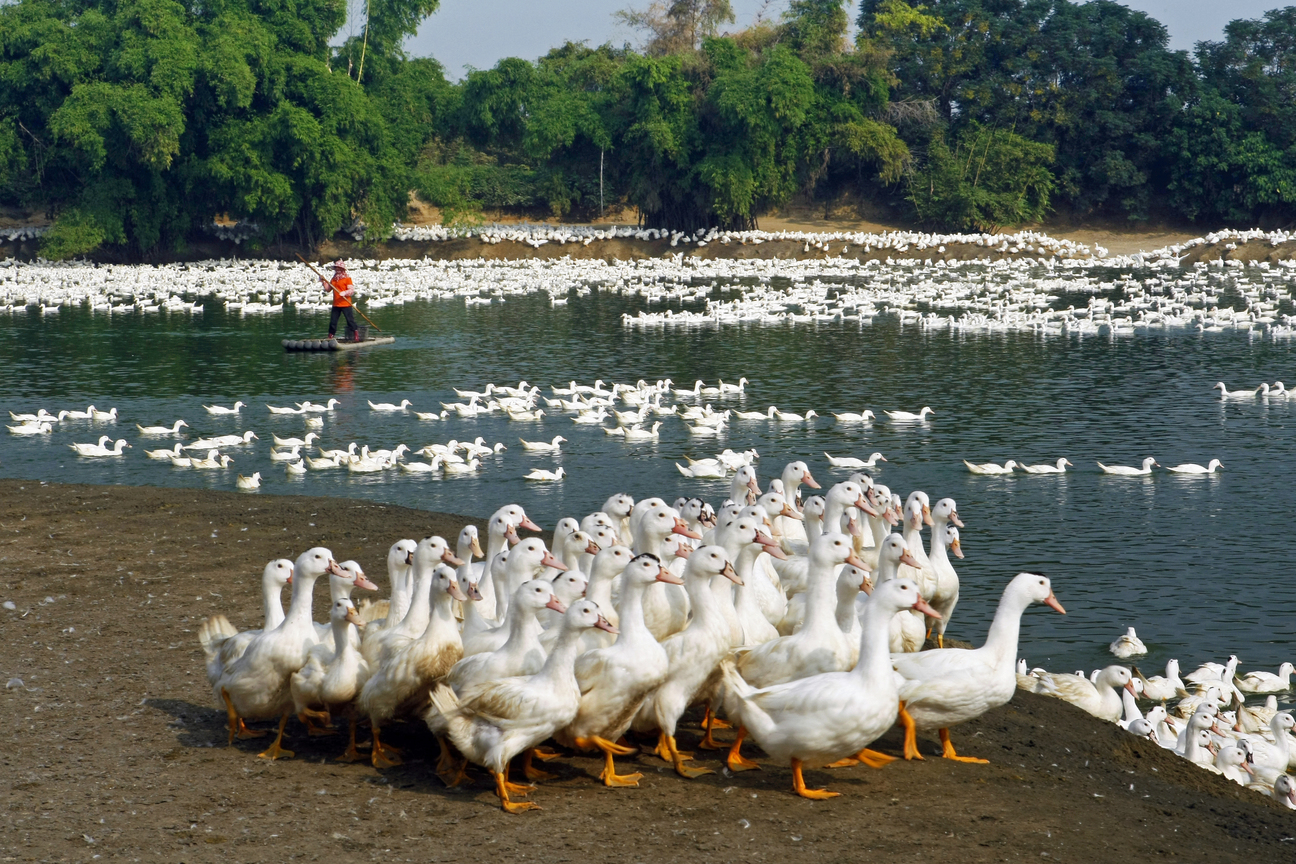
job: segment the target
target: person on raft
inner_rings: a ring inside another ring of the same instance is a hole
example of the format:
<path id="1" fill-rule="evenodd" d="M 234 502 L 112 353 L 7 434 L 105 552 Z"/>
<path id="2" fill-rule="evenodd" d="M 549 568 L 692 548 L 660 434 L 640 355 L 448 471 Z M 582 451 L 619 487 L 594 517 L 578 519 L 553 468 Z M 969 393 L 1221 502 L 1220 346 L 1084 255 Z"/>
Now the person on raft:
<path id="1" fill-rule="evenodd" d="M 332 280 L 326 280 L 321 274 L 320 281 L 332 295 L 332 305 L 328 333 L 330 339 L 335 338 L 339 317 L 345 316 L 348 328 L 352 331 L 357 330 L 351 298 L 355 295 L 354 287 L 343 260 L 339 259 L 331 264 L 334 272 Z"/>

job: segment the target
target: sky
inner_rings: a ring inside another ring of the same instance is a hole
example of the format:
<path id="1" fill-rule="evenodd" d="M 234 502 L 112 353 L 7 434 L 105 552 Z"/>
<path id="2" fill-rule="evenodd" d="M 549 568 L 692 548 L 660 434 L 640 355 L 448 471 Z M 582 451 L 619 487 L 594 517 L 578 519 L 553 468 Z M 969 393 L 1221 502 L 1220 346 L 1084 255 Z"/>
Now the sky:
<path id="1" fill-rule="evenodd" d="M 648 0 L 441 0 L 440 10 L 428 19 L 406 46 L 413 55 L 436 57 L 452 80 L 462 78 L 467 68 L 489 69 L 501 58 L 512 56 L 534 59 L 568 40 L 591 44 L 638 42 L 638 34 L 614 22 L 613 12 L 628 7 L 648 6 Z M 1197 41 L 1221 39 L 1224 25 L 1231 19 L 1260 17 L 1266 10 L 1287 5 L 1295 0 L 1126 0 L 1125 5 L 1147 13 L 1168 26 L 1172 48 L 1190 50 Z M 731 0 L 737 18 L 732 30 L 748 26 L 763 9 L 767 18 L 777 18 L 786 7 L 786 0 Z"/>

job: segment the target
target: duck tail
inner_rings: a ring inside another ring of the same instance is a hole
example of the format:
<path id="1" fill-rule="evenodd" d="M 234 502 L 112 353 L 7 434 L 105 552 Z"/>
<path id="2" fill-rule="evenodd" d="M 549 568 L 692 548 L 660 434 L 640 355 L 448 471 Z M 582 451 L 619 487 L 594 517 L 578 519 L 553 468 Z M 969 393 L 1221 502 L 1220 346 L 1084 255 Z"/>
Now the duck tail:
<path id="1" fill-rule="evenodd" d="M 360 606 L 357 612 L 362 621 L 366 624 L 387 618 L 390 611 L 390 601 L 385 599 L 374 602 L 367 600 L 361 600 Z"/>
<path id="2" fill-rule="evenodd" d="M 691 477 L 693 476 L 692 472 L 684 467 L 679 465 L 679 463 L 674 463 L 677 468 L 682 475 L 687 477 Z"/>
<path id="3" fill-rule="evenodd" d="M 200 626 L 198 637 L 206 657 L 209 662 L 217 656 L 223 643 L 229 638 L 237 634 L 237 630 L 223 614 L 216 614 L 204 620 Z"/>
<path id="4" fill-rule="evenodd" d="M 1149 683 L 1147 678 L 1145 676 L 1139 669 L 1136 665 L 1132 665 L 1131 668 L 1133 672 L 1138 678 L 1145 686 Z"/>
<path id="5" fill-rule="evenodd" d="M 429 692 L 430 706 L 424 713 L 423 718 L 434 732 L 447 735 L 457 748 L 463 753 L 471 752 L 470 744 L 472 721 L 461 712 L 458 696 L 450 686 L 440 682 Z"/>

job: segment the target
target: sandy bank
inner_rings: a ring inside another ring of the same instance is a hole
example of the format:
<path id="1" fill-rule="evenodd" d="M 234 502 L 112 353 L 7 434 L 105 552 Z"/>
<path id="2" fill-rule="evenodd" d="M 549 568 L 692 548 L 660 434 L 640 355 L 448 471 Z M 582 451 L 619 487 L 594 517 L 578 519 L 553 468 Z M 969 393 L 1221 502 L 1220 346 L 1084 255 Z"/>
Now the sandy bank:
<path id="1" fill-rule="evenodd" d="M 1183 862 L 1269 862 L 1296 858 L 1296 814 L 1052 699 L 1027 695 L 955 733 L 962 752 L 991 759 L 988 766 L 953 764 L 934 757 L 939 745 L 924 741 L 927 761 L 809 773 L 808 781 L 845 793 L 831 802 L 812 802 L 793 797 L 786 767 L 683 781 L 652 755 L 633 758 L 646 776 L 639 789 L 607 790 L 597 783 L 598 763 L 582 757 L 547 764 L 560 778 L 543 783 L 534 797 L 546 810 L 514 817 L 499 812 L 489 784 L 480 778 L 464 789 L 446 790 L 431 772 L 432 743 L 425 730 L 410 724 L 392 736 L 410 757 L 405 767 L 380 773 L 365 764 L 332 763 L 340 742 L 292 735 L 297 758 L 272 764 L 256 759 L 252 741 L 227 749 L 223 716 L 212 706 L 195 634 L 204 616 L 224 611 L 240 628 L 258 624 L 260 570 L 266 560 L 324 544 L 340 559 L 355 558 L 386 588 L 382 560 L 394 539 L 457 532 L 461 518 L 355 501 L 138 487 L 44 486 L 35 480 L 0 482 L 0 598 L 17 606 L 0 612 L 4 677 L 24 680 L 0 695 L 6 815 L 1 843 L 8 859 L 281 862 L 296 854 L 341 861 L 520 859 L 599 861 L 902 860 L 981 862 L 1022 859 L 1081 862 L 1158 859 Z M 691 747 L 698 738 L 696 717 L 685 724 L 681 743 Z M 899 737 L 893 733 L 879 747 L 898 753 Z M 324 592 L 317 592 L 316 619 L 324 619 Z M 713 754 L 699 753 L 699 763 L 720 768 Z"/>

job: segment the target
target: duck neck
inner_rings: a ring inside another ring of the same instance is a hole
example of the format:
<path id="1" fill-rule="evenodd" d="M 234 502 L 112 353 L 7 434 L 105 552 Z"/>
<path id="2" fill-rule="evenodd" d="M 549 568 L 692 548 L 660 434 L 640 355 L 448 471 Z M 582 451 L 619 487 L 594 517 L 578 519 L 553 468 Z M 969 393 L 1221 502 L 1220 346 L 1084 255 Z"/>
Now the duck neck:
<path id="1" fill-rule="evenodd" d="M 742 585 L 738 586 L 733 596 L 733 602 L 735 609 L 749 612 L 753 610 L 760 614 L 754 585 L 752 579 L 757 577 L 753 575 L 755 562 L 763 550 L 763 546 L 756 544 L 746 544 L 737 556 L 735 563 L 735 570 L 742 581 Z"/>
<path id="2" fill-rule="evenodd" d="M 616 607 L 620 634 L 617 638 L 617 642 L 631 645 L 642 644 L 645 639 L 655 642 L 655 638 L 647 628 L 644 617 L 643 604 L 644 595 L 648 585 L 631 579 L 625 579 L 622 584 L 619 601 Z M 587 598 L 592 599 L 587 589 Z"/>
<path id="3" fill-rule="evenodd" d="M 535 677 L 556 683 L 569 678 L 574 685 L 574 663 L 582 648 L 582 629 L 569 627 L 564 624 L 543 666 Z"/>
<path id="4" fill-rule="evenodd" d="M 411 600 L 405 615 L 400 621 L 400 625 L 410 635 L 416 635 L 426 629 L 430 614 L 430 598 L 432 582 L 432 570 L 422 568 L 417 563 L 414 567 L 414 583 Z"/>
<path id="5" fill-rule="evenodd" d="M 612 598 L 612 582 L 616 575 L 608 576 L 601 573 L 592 574 L 586 586 L 585 597 L 598 605 L 600 609 L 608 609 L 613 607 Z M 622 582 L 622 598 L 629 587 L 626 579 Z M 642 586 L 639 590 L 640 597 L 637 602 L 642 602 Z M 620 615 L 620 606 L 617 605 L 618 615 Z"/>
<path id="6" fill-rule="evenodd" d="M 860 590 L 858 585 L 844 585 L 839 581 L 837 588 L 837 603 L 835 613 L 835 618 L 839 628 L 845 633 L 849 634 L 858 622 L 856 603 Z"/>
<path id="7" fill-rule="evenodd" d="M 992 665 L 997 668 L 1003 663 L 1011 664 L 1015 662 L 1019 638 L 1021 617 L 1028 604 L 1016 597 L 1006 593 L 1002 598 L 998 606 L 984 645 L 979 649 L 992 657 Z"/>
<path id="8" fill-rule="evenodd" d="M 869 691 L 881 694 L 894 693 L 896 688 L 889 652 L 890 640 L 889 628 L 891 619 L 894 615 L 894 605 L 887 607 L 871 598 L 866 604 L 861 621 L 860 654 L 852 673 Z"/>
<path id="9" fill-rule="evenodd" d="M 352 626 L 349 621 L 342 619 L 336 619 L 332 621 L 332 634 L 334 642 L 334 662 L 342 658 L 350 643 L 349 634 L 348 629 Z"/>
<path id="10" fill-rule="evenodd" d="M 311 615 L 313 600 L 313 588 L 319 574 L 308 573 L 299 575 L 294 575 L 292 595 L 289 609 L 282 626 L 287 627 L 294 627 L 313 626 Z"/>
<path id="11" fill-rule="evenodd" d="M 264 631 L 268 631 L 276 628 L 284 621 L 285 615 L 282 604 L 281 593 L 281 587 L 273 577 L 263 577 L 263 611 Z"/>
<path id="12" fill-rule="evenodd" d="M 835 566 L 821 567 L 812 565 L 806 593 L 805 616 L 802 630 L 806 632 L 821 633 L 826 628 L 840 629 L 837 623 L 836 612 L 837 601 L 835 589 Z"/>
<path id="13" fill-rule="evenodd" d="M 430 609 L 429 621 L 421 636 L 425 643 L 440 642 L 448 638 L 452 635 L 455 639 L 459 638 L 458 623 L 453 614 L 453 599 L 448 592 L 440 591 Z"/>
<path id="14" fill-rule="evenodd" d="M 937 517 L 935 519 L 929 543 L 928 559 L 934 565 L 944 566 L 948 564 L 947 547 L 947 536 L 948 520 Z"/>

